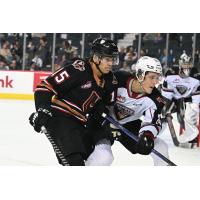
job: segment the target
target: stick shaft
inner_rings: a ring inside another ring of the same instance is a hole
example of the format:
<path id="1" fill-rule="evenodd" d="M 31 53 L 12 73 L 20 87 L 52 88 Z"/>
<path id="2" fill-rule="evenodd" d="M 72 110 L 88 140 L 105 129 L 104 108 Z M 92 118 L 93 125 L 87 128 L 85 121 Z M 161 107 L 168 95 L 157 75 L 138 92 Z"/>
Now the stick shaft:
<path id="1" fill-rule="evenodd" d="M 114 125 L 119 129 L 122 131 L 123 131 L 123 133 L 127 135 L 131 138 L 137 142 L 138 141 L 138 137 L 136 136 L 131 132 L 127 129 L 125 128 L 118 122 L 111 117 L 106 115 L 106 114 L 101 115 L 107 120 Z M 156 155 L 162 159 L 168 164 L 171 166 L 176 166 L 176 164 L 175 164 L 163 155 L 154 149 L 151 151 Z"/>

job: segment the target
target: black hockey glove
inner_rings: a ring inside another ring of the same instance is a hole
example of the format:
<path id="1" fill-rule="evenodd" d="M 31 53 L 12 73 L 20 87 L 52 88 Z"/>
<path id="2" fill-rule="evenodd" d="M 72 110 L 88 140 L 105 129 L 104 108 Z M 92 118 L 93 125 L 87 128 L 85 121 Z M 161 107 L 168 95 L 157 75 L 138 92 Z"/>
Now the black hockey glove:
<path id="1" fill-rule="evenodd" d="M 87 125 L 87 127 L 93 128 L 97 128 L 96 129 L 100 128 L 102 123 L 103 123 L 104 119 L 102 116 L 103 113 L 107 113 L 108 111 L 105 106 L 102 102 L 100 102 L 89 112 L 88 116 Z"/>
<path id="2" fill-rule="evenodd" d="M 38 109 L 37 112 L 32 113 L 29 118 L 29 119 L 30 124 L 35 128 L 33 129 L 37 132 L 40 132 L 42 126 L 46 126 L 50 119 L 53 115 L 50 108 L 42 108 L 42 107 Z"/>
<path id="3" fill-rule="evenodd" d="M 139 137 L 139 139 L 136 145 L 137 151 L 137 153 L 144 155 L 149 155 L 154 147 L 154 135 L 149 131 L 145 131 L 141 133 Z"/>

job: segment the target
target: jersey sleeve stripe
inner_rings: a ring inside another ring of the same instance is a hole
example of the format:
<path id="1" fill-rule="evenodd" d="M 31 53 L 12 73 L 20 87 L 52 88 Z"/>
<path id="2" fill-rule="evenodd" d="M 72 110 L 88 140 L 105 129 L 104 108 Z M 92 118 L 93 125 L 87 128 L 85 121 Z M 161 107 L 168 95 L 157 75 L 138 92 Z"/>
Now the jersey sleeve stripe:
<path id="1" fill-rule="evenodd" d="M 52 103 L 53 103 L 62 108 L 68 111 L 73 115 L 78 117 L 84 120 L 85 121 L 87 121 L 86 117 L 78 111 L 70 107 L 72 106 L 68 105 L 65 103 L 55 98 L 52 98 Z"/>
<path id="2" fill-rule="evenodd" d="M 37 86 L 39 88 L 46 88 L 51 91 L 55 94 L 57 95 L 57 93 L 50 84 L 44 84 L 47 82 L 43 83 L 42 83 Z"/>
<path id="3" fill-rule="evenodd" d="M 78 119 L 83 122 L 86 122 L 86 120 L 80 117 L 79 117 L 76 115 L 70 112 L 69 111 L 57 106 L 53 105 L 50 106 L 58 110 L 67 114 L 72 115 Z"/>
<path id="4" fill-rule="evenodd" d="M 80 108 L 74 104 L 68 101 L 63 99 L 63 101 L 71 106 L 72 106 L 81 111 L 82 111 L 81 108 Z"/>
<path id="5" fill-rule="evenodd" d="M 35 91 L 40 91 L 49 92 L 53 92 L 49 90 L 50 89 L 42 88 L 36 88 Z"/>

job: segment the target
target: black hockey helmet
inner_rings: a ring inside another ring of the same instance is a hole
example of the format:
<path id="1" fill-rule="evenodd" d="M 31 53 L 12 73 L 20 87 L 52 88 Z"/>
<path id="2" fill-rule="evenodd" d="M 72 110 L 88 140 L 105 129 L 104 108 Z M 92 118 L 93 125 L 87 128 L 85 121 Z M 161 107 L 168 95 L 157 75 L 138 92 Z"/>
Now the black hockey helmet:
<path id="1" fill-rule="evenodd" d="M 118 53 L 118 48 L 114 41 L 109 39 L 103 38 L 98 38 L 93 41 L 91 51 L 92 49 L 92 55 L 94 55 L 94 54 L 101 57 L 109 57 L 118 58 L 119 52 Z"/>

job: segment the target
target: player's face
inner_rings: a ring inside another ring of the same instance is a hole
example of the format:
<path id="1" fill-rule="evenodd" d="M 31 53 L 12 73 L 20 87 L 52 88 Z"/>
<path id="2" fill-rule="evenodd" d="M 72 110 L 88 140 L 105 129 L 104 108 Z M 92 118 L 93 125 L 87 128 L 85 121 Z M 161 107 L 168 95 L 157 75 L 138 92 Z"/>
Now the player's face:
<path id="1" fill-rule="evenodd" d="M 160 74 L 152 72 L 150 72 L 146 74 L 143 82 L 142 83 L 142 87 L 145 93 L 150 94 L 151 94 L 153 89 L 159 82 L 160 78 Z"/>
<path id="2" fill-rule="evenodd" d="M 112 69 L 112 65 L 114 64 L 114 59 L 109 57 L 105 57 L 103 58 L 102 58 L 99 66 L 100 70 L 105 74 L 109 73 Z"/>

